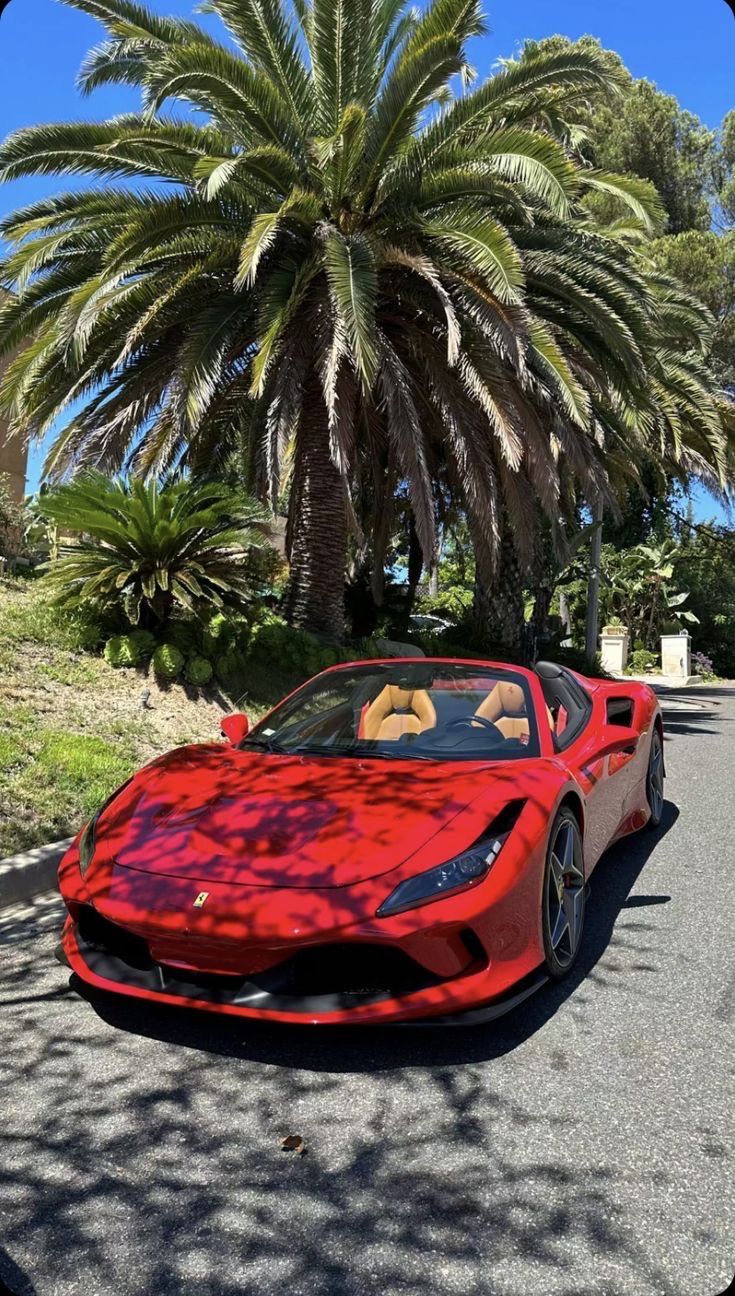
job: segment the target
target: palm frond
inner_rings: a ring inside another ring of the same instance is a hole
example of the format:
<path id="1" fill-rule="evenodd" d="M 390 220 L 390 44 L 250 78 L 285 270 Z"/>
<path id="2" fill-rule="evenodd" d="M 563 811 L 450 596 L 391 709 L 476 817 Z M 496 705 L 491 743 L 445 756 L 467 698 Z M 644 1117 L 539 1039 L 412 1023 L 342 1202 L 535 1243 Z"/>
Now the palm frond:
<path id="1" fill-rule="evenodd" d="M 375 375 L 377 354 L 376 321 L 377 272 L 375 258 L 369 243 L 365 238 L 357 236 L 346 238 L 334 231 L 328 231 L 324 239 L 324 262 L 327 279 L 335 305 L 343 320 L 352 348 L 358 370 L 366 388 L 370 386 Z"/>

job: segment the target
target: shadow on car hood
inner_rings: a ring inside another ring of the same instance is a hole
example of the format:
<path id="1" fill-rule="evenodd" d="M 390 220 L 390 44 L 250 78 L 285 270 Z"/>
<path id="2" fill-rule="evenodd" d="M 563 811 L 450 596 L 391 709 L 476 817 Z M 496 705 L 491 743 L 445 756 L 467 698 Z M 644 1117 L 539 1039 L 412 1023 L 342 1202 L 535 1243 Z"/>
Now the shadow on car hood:
<path id="1" fill-rule="evenodd" d="M 179 749 L 143 770 L 110 815 L 108 843 L 119 865 L 156 874 L 253 886 L 306 887 L 336 887 L 354 884 L 393 870 L 443 828 L 494 781 L 507 787 L 507 796 L 515 796 L 512 764 L 498 764 L 275 755 L 212 745 Z"/>

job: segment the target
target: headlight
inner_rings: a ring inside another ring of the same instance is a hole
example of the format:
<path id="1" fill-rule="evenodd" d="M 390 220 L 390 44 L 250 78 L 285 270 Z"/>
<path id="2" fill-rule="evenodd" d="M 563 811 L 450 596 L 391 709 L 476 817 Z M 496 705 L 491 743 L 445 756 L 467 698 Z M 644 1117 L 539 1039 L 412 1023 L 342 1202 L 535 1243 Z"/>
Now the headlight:
<path id="1" fill-rule="evenodd" d="M 456 892 L 470 888 L 486 876 L 500 851 L 507 837 L 507 833 L 502 836 L 488 839 L 441 865 L 407 880 L 399 885 L 377 911 L 379 917 L 392 915 L 430 902 Z"/>
<path id="2" fill-rule="evenodd" d="M 486 877 L 524 808 L 525 800 L 518 799 L 508 803 L 477 842 L 471 847 L 445 863 L 401 883 L 378 908 L 377 917 L 390 916 L 470 888 Z"/>
<path id="3" fill-rule="evenodd" d="M 92 817 L 82 832 L 79 844 L 79 865 L 81 876 L 85 877 L 93 860 L 96 843 L 96 829 L 98 821 L 103 813 L 129 784 L 133 780 L 131 778 L 114 791 Z"/>
<path id="4" fill-rule="evenodd" d="M 79 844 L 79 866 L 82 877 L 85 877 L 93 858 L 95 846 L 95 830 L 100 811 L 98 811 L 88 823 L 84 829 Z"/>

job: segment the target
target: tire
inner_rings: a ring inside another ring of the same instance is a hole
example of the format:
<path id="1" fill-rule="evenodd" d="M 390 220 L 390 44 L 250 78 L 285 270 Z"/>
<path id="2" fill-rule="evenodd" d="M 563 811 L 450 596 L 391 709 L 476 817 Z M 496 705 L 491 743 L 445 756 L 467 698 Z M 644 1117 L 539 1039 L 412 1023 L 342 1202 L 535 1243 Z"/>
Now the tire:
<path id="1" fill-rule="evenodd" d="M 556 817 L 550 834 L 545 866 L 542 896 L 542 926 L 546 969 L 553 979 L 560 980 L 569 973 L 577 957 L 581 943 L 584 924 L 586 889 L 581 831 L 576 817 L 569 807 L 562 807 Z"/>
<path id="2" fill-rule="evenodd" d="M 663 817 L 664 803 L 664 774 L 663 745 L 659 729 L 655 726 L 652 740 L 646 779 L 646 795 L 650 813 L 646 828 L 651 831 L 655 831 L 660 825 Z"/>

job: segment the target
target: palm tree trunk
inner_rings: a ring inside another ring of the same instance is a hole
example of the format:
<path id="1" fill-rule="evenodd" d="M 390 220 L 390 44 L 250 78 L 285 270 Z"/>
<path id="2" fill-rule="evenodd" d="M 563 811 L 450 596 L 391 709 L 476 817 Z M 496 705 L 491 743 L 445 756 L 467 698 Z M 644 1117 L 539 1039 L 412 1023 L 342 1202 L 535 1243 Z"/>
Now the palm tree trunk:
<path id="1" fill-rule="evenodd" d="M 290 502 L 291 532 L 290 572 L 283 605 L 284 615 L 290 625 L 338 641 L 344 638 L 344 599 L 347 532 L 343 481 L 331 458 L 326 408 L 318 381 L 313 377 L 306 391 L 297 437 L 294 476 Z"/>
<path id="2" fill-rule="evenodd" d="M 401 607 L 401 612 L 398 622 L 399 633 L 403 635 L 408 634 L 410 619 L 413 613 L 418 588 L 423 571 L 424 560 L 423 553 L 413 520 L 410 515 L 409 525 L 406 592 Z"/>
<path id="3" fill-rule="evenodd" d="M 526 655 L 524 588 L 524 575 L 507 521 L 503 527 L 498 568 L 495 574 L 491 575 L 483 570 L 483 564 L 477 561 L 474 592 L 473 619 L 479 644 L 487 651 L 496 651 L 515 659 L 523 659 Z"/>

